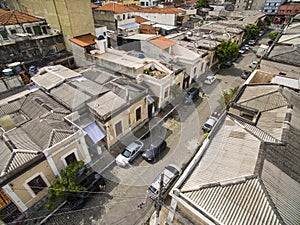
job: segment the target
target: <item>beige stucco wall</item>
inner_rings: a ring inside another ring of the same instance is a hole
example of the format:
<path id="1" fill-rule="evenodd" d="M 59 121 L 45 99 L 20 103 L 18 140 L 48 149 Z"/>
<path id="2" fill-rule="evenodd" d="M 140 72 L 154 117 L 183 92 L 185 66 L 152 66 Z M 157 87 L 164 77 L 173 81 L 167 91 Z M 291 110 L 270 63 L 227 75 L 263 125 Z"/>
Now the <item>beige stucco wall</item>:
<path id="1" fill-rule="evenodd" d="M 26 207 L 30 207 L 37 202 L 42 199 L 46 195 L 48 190 L 46 188 L 41 191 L 33 198 L 24 185 L 26 180 L 36 175 L 36 176 L 40 173 L 44 174 L 49 183 L 55 178 L 55 176 L 51 169 L 50 165 L 49 165 L 48 161 L 45 160 L 33 168 L 29 170 L 12 181 L 9 185 L 20 200 L 24 203 Z"/>
<path id="2" fill-rule="evenodd" d="M 11 9 L 19 9 L 29 14 L 44 17 L 52 28 L 57 29 L 62 31 L 67 48 L 70 52 L 72 49 L 69 42 L 69 39 L 80 35 L 90 33 L 94 34 L 95 32 L 94 23 L 92 13 L 92 11 L 89 0 L 71 0 L 73 1 L 63 0 L 11 0 L 10 6 L 14 8 Z"/>
<path id="3" fill-rule="evenodd" d="M 106 139 L 106 143 L 108 148 L 109 148 L 124 136 L 127 134 L 136 127 L 145 121 L 148 117 L 146 99 L 145 97 L 133 104 L 132 104 L 130 108 L 123 111 L 121 113 L 114 117 L 109 121 L 105 124 L 107 134 Z M 118 136 L 115 135 L 115 129 L 114 131 L 115 124 L 119 122 L 119 121 L 123 121 L 122 122 L 123 133 Z M 142 109 L 141 114 L 141 119 L 137 122 L 136 119 L 135 111 L 140 105 Z"/>

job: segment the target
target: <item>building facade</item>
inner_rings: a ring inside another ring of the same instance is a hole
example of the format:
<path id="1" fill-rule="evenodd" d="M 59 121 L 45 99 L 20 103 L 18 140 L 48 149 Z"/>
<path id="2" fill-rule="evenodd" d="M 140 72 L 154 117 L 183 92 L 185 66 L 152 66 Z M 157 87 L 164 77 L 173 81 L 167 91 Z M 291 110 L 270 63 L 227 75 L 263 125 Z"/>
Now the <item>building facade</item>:
<path id="1" fill-rule="evenodd" d="M 78 35 L 90 33 L 94 34 L 94 23 L 91 9 L 90 0 L 76 0 L 72 1 L 62 0 L 52 0 L 48 1 L 38 0 L 39 1 L 33 0 L 24 0 L 20 1 L 16 0 L 6 2 L 10 9 L 16 9 L 29 14 L 39 16 L 45 18 L 51 27 L 63 33 L 64 40 L 66 44 L 67 49 L 71 50 L 69 39 L 73 37 Z"/>

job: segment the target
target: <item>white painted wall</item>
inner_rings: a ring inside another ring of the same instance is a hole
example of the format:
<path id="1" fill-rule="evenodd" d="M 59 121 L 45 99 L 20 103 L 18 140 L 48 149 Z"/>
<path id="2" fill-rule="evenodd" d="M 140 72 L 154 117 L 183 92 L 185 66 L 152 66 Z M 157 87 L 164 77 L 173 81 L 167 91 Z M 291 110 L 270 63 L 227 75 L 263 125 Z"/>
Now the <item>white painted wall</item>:
<path id="1" fill-rule="evenodd" d="M 161 24 L 169 25 L 174 26 L 176 25 L 176 14 L 172 14 L 154 13 L 138 12 L 134 12 L 133 11 L 134 15 L 140 16 L 153 22 L 155 22 Z"/>

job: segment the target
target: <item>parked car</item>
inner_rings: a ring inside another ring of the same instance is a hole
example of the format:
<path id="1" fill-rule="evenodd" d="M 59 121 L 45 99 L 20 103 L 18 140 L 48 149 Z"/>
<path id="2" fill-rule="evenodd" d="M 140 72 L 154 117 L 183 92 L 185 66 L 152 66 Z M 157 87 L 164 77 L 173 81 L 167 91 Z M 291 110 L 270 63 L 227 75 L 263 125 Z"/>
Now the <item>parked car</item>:
<path id="1" fill-rule="evenodd" d="M 106 183 L 104 179 L 101 175 L 96 172 L 92 172 L 92 173 L 88 175 L 84 175 L 83 177 L 78 184 L 86 188 L 86 190 L 81 192 L 72 192 L 67 198 L 67 203 L 71 209 L 79 209 L 83 207 L 86 202 L 91 196 L 92 193 L 98 191 L 105 190 Z"/>
<path id="2" fill-rule="evenodd" d="M 243 47 L 247 52 L 250 48 L 251 47 L 247 44 L 246 43 Z"/>
<path id="3" fill-rule="evenodd" d="M 141 141 L 137 140 L 136 140 L 125 148 L 122 152 L 122 153 L 117 156 L 116 160 L 116 164 L 121 167 L 125 167 L 126 166 L 134 160 L 141 152 L 144 145 Z"/>
<path id="4" fill-rule="evenodd" d="M 261 30 L 258 35 L 260 37 L 261 37 L 266 33 L 262 30 Z"/>
<path id="5" fill-rule="evenodd" d="M 242 48 L 237 52 L 241 54 L 247 53 L 245 52 L 247 51 L 243 48 Z"/>
<path id="6" fill-rule="evenodd" d="M 256 40 L 252 39 L 250 40 L 249 40 L 248 44 L 253 46 L 254 45 L 256 44 Z"/>
<path id="7" fill-rule="evenodd" d="M 244 70 L 241 75 L 241 78 L 244 79 L 248 79 L 249 75 L 250 77 L 251 72 L 247 70 Z"/>
<path id="8" fill-rule="evenodd" d="M 162 196 L 165 197 L 172 185 L 179 176 L 181 169 L 177 166 L 173 164 L 169 164 L 171 165 L 166 166 L 164 170 L 163 171 L 163 181 L 162 192 Z M 160 187 L 161 176 L 161 172 L 154 180 L 148 188 L 147 193 L 147 194 L 152 200 L 156 200 L 158 196 Z"/>
<path id="9" fill-rule="evenodd" d="M 216 79 L 216 77 L 214 76 L 207 76 L 205 80 L 204 81 L 205 84 L 209 84 L 209 85 L 213 83 Z"/>
<path id="10" fill-rule="evenodd" d="M 252 63 L 248 66 L 253 69 L 257 67 L 258 63 L 257 61 L 252 61 Z"/>
<path id="11" fill-rule="evenodd" d="M 184 100 L 184 104 L 191 104 L 193 101 L 198 99 L 199 95 L 199 88 L 196 88 L 194 87 L 190 89 L 187 93 L 187 95 Z"/>
<path id="12" fill-rule="evenodd" d="M 268 41 L 267 45 L 270 46 L 275 42 L 273 40 L 269 40 L 271 41 Z"/>
<path id="13" fill-rule="evenodd" d="M 159 139 L 157 140 L 156 140 L 150 145 L 149 149 L 146 150 L 142 155 L 143 159 L 149 162 L 153 162 L 156 161 L 162 151 L 166 148 L 167 144 L 165 140 Z"/>
<path id="14" fill-rule="evenodd" d="M 219 113 L 215 112 L 214 112 L 203 125 L 202 128 L 202 129 L 205 133 L 209 133 L 216 123 L 218 119 L 219 115 Z"/>

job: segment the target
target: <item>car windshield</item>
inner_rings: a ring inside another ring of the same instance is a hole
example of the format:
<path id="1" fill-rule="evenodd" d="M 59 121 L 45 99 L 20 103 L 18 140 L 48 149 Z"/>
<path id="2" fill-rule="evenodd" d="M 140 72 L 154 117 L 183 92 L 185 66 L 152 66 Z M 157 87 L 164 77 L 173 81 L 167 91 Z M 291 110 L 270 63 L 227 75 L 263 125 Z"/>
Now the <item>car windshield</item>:
<path id="1" fill-rule="evenodd" d="M 171 166 L 167 166 L 166 169 L 170 171 L 174 174 L 178 173 L 178 170 L 175 168 Z"/>
<path id="2" fill-rule="evenodd" d="M 207 128 L 211 128 L 213 127 L 209 124 L 206 123 L 203 125 Z"/>
<path id="3" fill-rule="evenodd" d="M 157 192 L 156 188 L 155 188 L 152 186 L 150 186 L 149 189 L 151 192 L 157 194 Z"/>
<path id="4" fill-rule="evenodd" d="M 122 153 L 123 156 L 127 158 L 129 158 L 131 154 L 131 152 L 129 150 L 125 149 Z"/>

